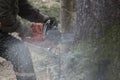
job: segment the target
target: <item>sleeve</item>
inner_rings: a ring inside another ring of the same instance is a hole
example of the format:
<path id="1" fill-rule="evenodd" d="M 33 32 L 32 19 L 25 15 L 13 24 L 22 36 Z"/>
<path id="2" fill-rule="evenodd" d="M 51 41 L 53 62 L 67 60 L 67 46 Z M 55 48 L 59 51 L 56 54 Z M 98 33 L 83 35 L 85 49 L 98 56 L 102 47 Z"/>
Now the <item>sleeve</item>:
<path id="1" fill-rule="evenodd" d="M 13 15 L 12 15 L 11 11 L 10 7 L 11 8 L 10 2 L 6 2 L 5 0 L 0 0 L 0 22 L 2 23 L 2 27 L 8 27 L 14 25 L 16 21 L 16 17 Z"/>
<path id="2" fill-rule="evenodd" d="M 28 20 L 32 22 L 44 22 L 46 19 L 48 17 L 44 15 L 39 12 L 39 10 L 30 5 L 31 4 L 27 1 L 29 0 L 19 0 L 18 5 L 19 3 L 18 7 L 19 5 L 19 11 L 18 15 L 23 18 Z"/>
<path id="3" fill-rule="evenodd" d="M 13 16 L 10 10 L 10 6 L 11 8 L 10 2 L 6 2 L 5 0 L 0 0 L 0 20 L 2 27 L 0 29 L 1 30 L 4 32 L 11 32 L 15 31 L 15 29 L 17 28 L 16 24 L 17 26 L 16 22 L 17 24 L 16 17 L 14 15 Z"/>

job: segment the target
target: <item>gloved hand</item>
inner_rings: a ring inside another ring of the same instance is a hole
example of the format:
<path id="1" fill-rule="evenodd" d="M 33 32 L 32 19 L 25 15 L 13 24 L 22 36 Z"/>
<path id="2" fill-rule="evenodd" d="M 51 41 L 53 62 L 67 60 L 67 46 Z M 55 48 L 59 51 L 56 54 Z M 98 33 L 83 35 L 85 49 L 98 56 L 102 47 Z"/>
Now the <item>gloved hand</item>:
<path id="1" fill-rule="evenodd" d="M 42 23 L 33 23 L 31 27 L 31 31 L 32 35 L 31 37 L 26 37 L 22 38 L 22 40 L 27 41 L 41 41 L 43 37 L 42 34 L 43 30 L 43 26 L 44 27 Z"/>
<path id="2" fill-rule="evenodd" d="M 47 30 L 56 29 L 58 27 L 58 23 L 55 17 L 50 17 L 46 19 L 44 23 L 45 24 L 43 25 L 48 24 L 47 26 L 48 26 Z"/>

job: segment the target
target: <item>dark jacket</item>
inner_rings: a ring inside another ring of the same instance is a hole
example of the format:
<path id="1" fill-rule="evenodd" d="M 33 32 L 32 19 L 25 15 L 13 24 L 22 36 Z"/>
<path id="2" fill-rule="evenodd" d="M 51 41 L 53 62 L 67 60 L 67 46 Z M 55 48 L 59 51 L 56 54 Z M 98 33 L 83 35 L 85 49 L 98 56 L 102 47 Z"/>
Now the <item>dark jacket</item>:
<path id="1" fill-rule="evenodd" d="M 39 10 L 34 8 L 34 7 L 29 4 L 28 0 L 0 0 L 0 23 L 1 21 L 3 28 L 2 26 L 3 30 L 7 29 L 9 31 L 11 28 L 14 32 L 15 27 L 16 29 L 15 25 L 18 25 L 15 23 L 18 23 L 17 19 L 17 15 L 19 15 L 19 16 L 32 22 L 44 22 L 45 20 L 45 19 L 44 15 L 40 14 Z"/>

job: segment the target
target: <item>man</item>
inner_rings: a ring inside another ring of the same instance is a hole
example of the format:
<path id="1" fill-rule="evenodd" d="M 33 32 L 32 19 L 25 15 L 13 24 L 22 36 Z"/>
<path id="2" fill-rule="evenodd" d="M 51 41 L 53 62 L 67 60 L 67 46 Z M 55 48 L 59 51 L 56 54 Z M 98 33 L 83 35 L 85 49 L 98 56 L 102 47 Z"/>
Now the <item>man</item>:
<path id="1" fill-rule="evenodd" d="M 18 32 L 20 36 L 20 37 L 24 37 L 27 31 L 31 30 L 26 27 L 22 26 L 18 20 L 17 19 L 17 15 L 32 22 L 34 22 L 31 29 L 32 29 L 37 33 L 39 33 L 43 27 L 41 24 L 41 23 L 45 23 L 47 20 L 51 20 L 51 25 L 54 20 L 55 19 L 47 17 L 39 13 L 39 10 L 38 10 L 34 8 L 29 4 L 27 0 L 0 0 L 0 57 L 2 57 L 9 61 L 13 64 L 13 66 L 16 76 L 17 80 L 36 80 L 36 79 L 33 67 L 31 58 L 30 53 L 26 47 L 23 42 L 15 38 L 8 34 L 14 32 Z M 34 39 L 38 39 L 40 38 L 36 38 Z"/>

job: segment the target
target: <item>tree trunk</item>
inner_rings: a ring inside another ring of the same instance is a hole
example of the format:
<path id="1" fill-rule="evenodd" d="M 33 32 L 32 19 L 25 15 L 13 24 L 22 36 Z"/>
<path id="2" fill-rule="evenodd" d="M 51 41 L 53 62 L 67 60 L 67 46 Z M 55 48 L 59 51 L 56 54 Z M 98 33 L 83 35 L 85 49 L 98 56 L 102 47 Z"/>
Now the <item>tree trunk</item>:
<path id="1" fill-rule="evenodd" d="M 76 0 L 61 0 L 61 30 L 63 33 L 66 32 L 73 32 L 75 28 L 76 22 Z"/>
<path id="2" fill-rule="evenodd" d="M 69 70 L 72 70 L 69 74 L 68 76 L 72 75 L 70 79 L 68 80 L 120 80 L 119 69 L 120 71 L 120 58 L 119 60 L 120 54 L 120 13 L 120 0 L 77 0 L 77 10 L 78 8 L 77 15 L 77 20 L 76 37 L 76 41 L 74 42 L 79 42 L 79 44 L 75 50 L 74 51 L 75 55 L 73 59 L 72 57 L 70 64 L 69 64 L 70 68 Z M 71 65 L 71 64 L 73 64 L 75 65 Z"/>
<path id="3" fill-rule="evenodd" d="M 106 0 L 108 1 L 104 0 L 79 0 L 77 1 L 78 5 L 77 3 L 78 7 L 77 5 L 78 10 L 77 15 L 77 26 L 76 30 L 77 34 L 77 38 L 82 39 L 82 37 L 86 38 L 90 38 L 91 36 L 94 37 L 99 38 L 97 37 L 103 36 L 106 30 L 111 28 L 111 26 L 112 26 L 118 22 L 119 22 L 120 18 L 120 0 Z"/>

